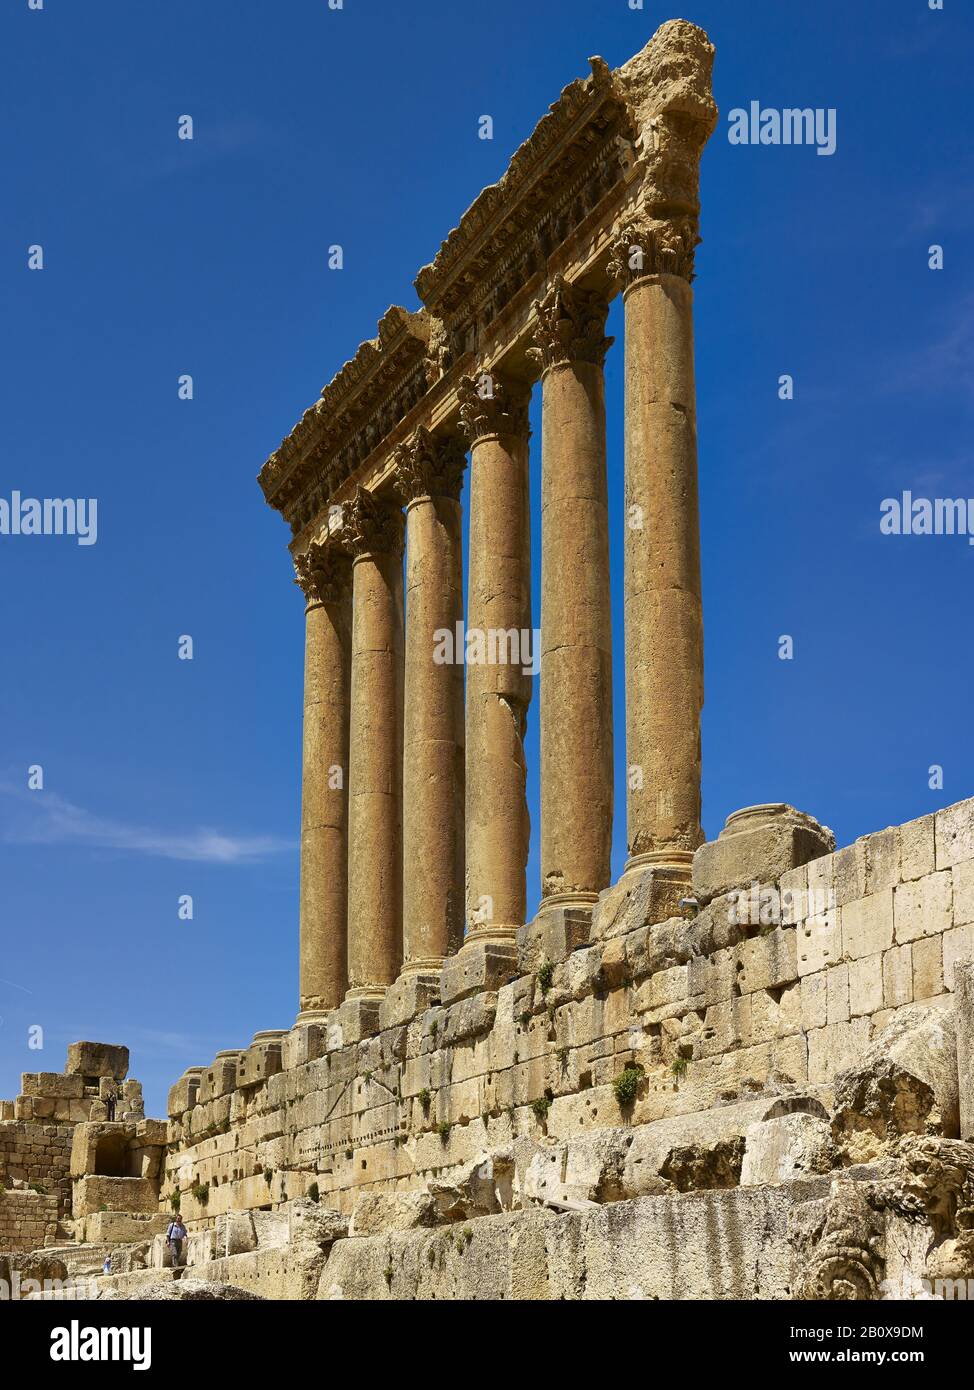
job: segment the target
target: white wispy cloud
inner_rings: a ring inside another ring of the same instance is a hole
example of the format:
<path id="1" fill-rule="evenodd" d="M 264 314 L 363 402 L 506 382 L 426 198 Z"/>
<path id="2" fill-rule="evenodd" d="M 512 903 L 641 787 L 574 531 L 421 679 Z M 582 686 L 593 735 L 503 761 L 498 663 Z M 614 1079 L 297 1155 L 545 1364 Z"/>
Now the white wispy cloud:
<path id="1" fill-rule="evenodd" d="M 182 861 L 232 865 L 255 862 L 293 848 L 288 840 L 268 835 L 242 835 L 229 833 L 209 827 L 199 827 L 184 831 L 161 830 L 98 815 L 51 791 L 25 791 L 0 781 L 0 839 L 9 844 L 58 845 L 78 845 Z"/>

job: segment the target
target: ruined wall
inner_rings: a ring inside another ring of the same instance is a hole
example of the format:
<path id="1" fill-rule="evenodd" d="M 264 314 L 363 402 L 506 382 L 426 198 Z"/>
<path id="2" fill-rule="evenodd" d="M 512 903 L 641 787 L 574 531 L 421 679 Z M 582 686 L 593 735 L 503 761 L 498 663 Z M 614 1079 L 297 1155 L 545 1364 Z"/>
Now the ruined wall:
<path id="1" fill-rule="evenodd" d="M 46 1188 L 55 1203 L 55 1215 L 63 1215 L 70 1210 L 71 1201 L 70 1158 L 73 1127 L 65 1124 L 38 1124 L 9 1121 L 0 1123 L 0 1182 L 9 1190 L 14 1183 Z M 0 1206 L 13 1197 L 24 1195 L 20 1189 L 6 1191 L 0 1198 Z M 4 1231 L 4 1220 L 0 1214 L 0 1232 Z M 5 1245 L 0 1235 L 0 1249 Z"/>
<path id="2" fill-rule="evenodd" d="M 313 1025 L 292 1029 L 263 1077 L 248 1053 L 227 1055 L 201 1075 L 197 1068 L 173 1089 L 164 1202 L 178 1188 L 184 1215 L 196 1226 L 234 1208 L 272 1208 L 316 1186 L 325 1203 L 349 1212 L 365 1192 L 420 1190 L 488 1152 L 526 1141 L 549 1150 L 565 1169 L 572 1145 L 589 1132 L 630 1128 L 635 1157 L 616 1196 L 739 1182 L 742 1146 L 731 1144 L 732 1171 L 725 1183 L 682 1175 L 672 1150 L 687 1147 L 675 1130 L 667 1148 L 666 1125 L 688 1132 L 696 1115 L 703 1133 L 744 1132 L 749 1102 L 797 1094 L 827 1114 L 836 1077 L 862 1058 L 883 1029 L 917 1002 L 937 1013 L 951 1011 L 956 962 L 974 957 L 974 802 L 970 800 L 780 873 L 779 843 L 739 834 L 703 847 L 694 871 L 699 910 L 651 923 L 652 886 L 620 884 L 603 894 L 592 921 L 591 940 L 556 960 L 557 950 L 542 958 L 537 933 L 525 928 L 520 937 L 521 966 L 534 966 L 494 991 L 476 993 L 359 1042 L 345 1043 L 336 1027 Z M 731 891 L 734 882 L 754 899 L 754 882 L 777 887 L 781 922 L 750 921 Z M 615 1084 L 627 1065 L 640 1068 L 631 1102 L 620 1101 Z"/>
<path id="3" fill-rule="evenodd" d="M 55 1237 L 58 1226 L 58 1196 L 54 1194 L 43 1195 L 33 1191 L 21 1190 L 6 1190 L 0 1193 L 0 1251 L 30 1251 L 44 1245 L 46 1239 Z"/>

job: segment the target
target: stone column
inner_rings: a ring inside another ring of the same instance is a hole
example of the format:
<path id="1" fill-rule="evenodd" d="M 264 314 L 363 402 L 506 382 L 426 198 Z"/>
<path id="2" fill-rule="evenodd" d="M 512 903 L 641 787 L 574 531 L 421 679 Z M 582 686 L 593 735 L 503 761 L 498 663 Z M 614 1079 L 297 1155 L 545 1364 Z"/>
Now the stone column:
<path id="1" fill-rule="evenodd" d="M 648 221 L 621 229 L 609 270 L 625 287 L 625 534 L 624 563 L 629 869 L 655 866 L 678 883 L 689 882 L 692 853 L 702 841 L 700 720 L 703 701 L 703 652 L 691 278 L 696 237 L 694 226 Z"/>
<path id="2" fill-rule="evenodd" d="M 353 501 L 344 507 L 341 537 L 353 556 L 353 599 L 349 768 L 348 951 L 349 986 L 343 1023 L 345 1042 L 372 1030 L 378 1025 L 378 1003 L 398 973 L 401 960 L 402 900 L 402 748 L 403 676 L 402 515 L 397 505 L 390 505 L 360 488 Z"/>
<path id="3" fill-rule="evenodd" d="M 528 353 L 542 368 L 543 424 L 541 486 L 542 499 L 541 692 L 540 727 L 542 912 L 552 908 L 590 908 L 610 882 L 613 803 L 613 731 L 605 406 L 603 364 L 611 340 L 603 335 L 608 308 L 604 296 L 574 287 L 558 275 L 543 300 L 536 302 L 535 346 Z"/>
<path id="4" fill-rule="evenodd" d="M 439 996 L 440 973 L 445 957 L 459 948 L 463 937 L 464 785 L 464 687 L 463 650 L 456 651 L 457 630 L 463 616 L 461 513 L 460 495 L 466 462 L 464 446 L 454 437 L 435 437 L 424 427 L 394 453 L 397 496 L 406 506 L 406 634 L 403 775 L 403 969 L 398 983 L 386 996 L 380 1017 L 383 1028 L 414 1018 Z"/>
<path id="5" fill-rule="evenodd" d="M 300 897 L 300 1022 L 312 1021 L 338 1006 L 344 997 L 347 980 L 347 785 L 348 770 L 351 619 L 351 565 L 333 544 L 315 542 L 295 560 L 297 580 L 306 597 Z"/>
<path id="6" fill-rule="evenodd" d="M 466 939 L 463 950 L 444 969 L 440 987 L 444 1001 L 493 983 L 510 971 L 516 956 L 513 937 L 526 916 L 526 870 L 530 830 L 526 799 L 526 771 L 523 743 L 532 676 L 524 670 L 522 646 L 531 641 L 528 446 L 528 388 L 484 372 L 478 379 L 465 378 L 459 389 L 461 425 L 471 445 L 469 571 L 466 640 Z"/>

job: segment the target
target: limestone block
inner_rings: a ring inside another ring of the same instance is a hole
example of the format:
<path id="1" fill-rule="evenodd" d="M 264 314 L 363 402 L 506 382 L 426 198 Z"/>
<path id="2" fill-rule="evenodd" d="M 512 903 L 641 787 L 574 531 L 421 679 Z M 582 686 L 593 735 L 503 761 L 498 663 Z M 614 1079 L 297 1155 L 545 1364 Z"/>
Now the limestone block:
<path id="1" fill-rule="evenodd" d="M 938 1133 L 951 1138 L 958 1133 L 959 1115 L 955 1028 L 952 1014 L 943 1010 L 912 1006 L 900 1010 L 876 1039 L 849 1068 L 842 1068 L 836 1079 L 832 1132 L 838 1153 L 845 1163 L 867 1162 L 890 1151 L 904 1133 Z"/>
<path id="2" fill-rule="evenodd" d="M 107 1211 L 95 1211 L 83 1218 L 83 1239 L 93 1244 L 111 1246 L 137 1242 L 152 1242 L 153 1237 L 160 1236 L 166 1231 L 170 1217 L 158 1212 Z"/>
<path id="3" fill-rule="evenodd" d="M 891 827 L 865 837 L 866 882 L 864 890 L 868 896 L 885 888 L 897 885 L 901 878 L 901 853 L 900 832 L 898 827 Z"/>
<path id="4" fill-rule="evenodd" d="M 849 961 L 887 950 L 893 945 L 894 932 L 893 911 L 893 890 L 885 889 L 879 893 L 847 902 L 841 909 L 841 939 L 843 956 Z"/>
<path id="5" fill-rule="evenodd" d="M 869 1020 L 865 1018 L 855 1018 L 846 1023 L 829 1024 L 808 1034 L 808 1080 L 816 1084 L 828 1083 L 849 1066 L 865 1051 L 869 1043 Z"/>
<path id="6" fill-rule="evenodd" d="M 265 1081 L 283 1069 L 281 1045 L 278 1041 L 270 1045 L 262 1043 L 253 1045 L 241 1053 L 236 1065 L 236 1087 L 240 1088 L 252 1086 Z"/>
<path id="7" fill-rule="evenodd" d="M 484 1154 L 446 1176 L 428 1179 L 427 1188 L 436 1201 L 439 1222 L 454 1222 L 492 1214 L 510 1208 L 513 1204 L 515 1164 L 513 1147 L 508 1146 Z"/>
<path id="8" fill-rule="evenodd" d="M 299 1019 L 288 1035 L 282 1047 L 282 1061 L 286 1070 L 299 1068 L 324 1056 L 328 1047 L 328 1030 L 332 1015 L 327 1014 L 319 1019 L 304 1021 Z"/>
<path id="9" fill-rule="evenodd" d="M 821 970 L 811 974 L 802 975 L 800 980 L 801 1002 L 801 1009 L 804 1026 L 807 1030 L 823 1027 L 827 1024 L 827 970 Z M 879 1000 L 881 1004 L 881 982 Z"/>
<path id="10" fill-rule="evenodd" d="M 726 894 L 715 898 L 699 910 L 685 929 L 688 945 L 687 958 L 706 957 L 717 951 L 733 946 L 746 936 L 746 925 L 741 921 L 738 900 L 734 894 Z"/>
<path id="11" fill-rule="evenodd" d="M 87 1077 L 111 1076 L 118 1081 L 124 1080 L 128 1073 L 129 1061 L 129 1050 L 126 1046 L 84 1041 L 71 1044 L 68 1049 L 66 1072 Z"/>
<path id="12" fill-rule="evenodd" d="M 168 1092 L 167 1114 L 172 1118 L 180 1118 L 186 1111 L 190 1110 L 196 1105 L 203 1071 L 203 1067 L 190 1067 Z"/>
<path id="13" fill-rule="evenodd" d="M 894 929 L 896 942 L 902 944 L 924 937 L 942 934 L 953 926 L 953 897 L 951 871 L 947 870 L 935 873 L 919 880 L 899 885 L 894 892 Z"/>
<path id="14" fill-rule="evenodd" d="M 518 958 L 518 969 L 523 973 L 534 973 L 547 961 L 554 964 L 563 961 L 574 951 L 589 944 L 591 928 L 591 913 L 568 907 L 552 907 L 540 912 L 533 921 L 518 928 L 516 939 Z"/>
<path id="15" fill-rule="evenodd" d="M 954 972 L 956 963 L 974 959 L 974 924 L 953 928 L 943 936 L 943 963 L 944 985 L 947 990 L 954 990 Z"/>
<path id="16" fill-rule="evenodd" d="M 413 971 L 402 975 L 387 989 L 381 1002 L 379 1014 L 379 1027 L 385 1029 L 408 1023 L 440 1002 L 440 973 L 422 973 Z"/>
<path id="17" fill-rule="evenodd" d="M 660 866 L 635 868 L 623 874 L 619 881 L 602 892 L 592 912 L 591 938 L 594 942 L 629 933 L 642 927 L 681 916 L 680 900 L 689 896 L 685 873 Z"/>
<path id="18" fill-rule="evenodd" d="M 974 1141 L 974 961 L 966 961 L 955 965 L 955 984 L 956 1006 L 955 1015 L 959 1096 L 959 1132 L 961 1140 Z"/>
<path id="19" fill-rule="evenodd" d="M 296 1199 L 288 1204 L 288 1242 L 309 1241 L 323 1248 L 328 1248 L 334 1241 L 345 1238 L 348 1234 L 349 1216 L 330 1209 L 308 1199 Z"/>
<path id="20" fill-rule="evenodd" d="M 826 1020 L 828 1024 L 848 1022 L 850 1016 L 850 970 L 847 964 L 836 964 L 826 970 Z"/>
<path id="21" fill-rule="evenodd" d="M 719 895 L 757 883 L 777 882 L 783 874 L 834 849 L 834 835 L 813 818 L 782 802 L 746 808 L 729 816 L 717 840 L 701 846 L 693 856 L 693 893 L 701 904 L 706 904 Z"/>
<path id="22" fill-rule="evenodd" d="M 888 1008 L 895 1008 L 912 1002 L 913 972 L 913 949 L 911 943 L 894 947 L 883 954 L 883 981 L 884 1005 Z"/>
<path id="23" fill-rule="evenodd" d="M 797 947 L 797 930 L 794 926 L 766 932 L 741 942 L 737 948 L 737 983 L 742 993 L 781 987 L 794 981 L 798 976 Z"/>
<path id="24" fill-rule="evenodd" d="M 936 868 L 935 855 L 935 815 L 931 814 L 908 823 L 900 827 L 901 865 L 901 878 L 904 883 L 932 874 Z"/>
<path id="25" fill-rule="evenodd" d="M 511 980 L 518 972 L 516 946 L 479 941 L 475 938 L 468 941 L 459 952 L 445 961 L 440 979 L 440 997 L 444 1006 L 481 991 L 492 992 Z"/>
<path id="26" fill-rule="evenodd" d="M 952 871 L 953 887 L 953 926 L 960 926 L 974 923 L 974 860 L 970 860 L 954 866 Z"/>
<path id="27" fill-rule="evenodd" d="M 33 1097 L 67 1099 L 82 1099 L 84 1092 L 83 1076 L 72 1074 L 40 1073 L 23 1073 L 22 1079 L 21 1093 Z"/>
<path id="28" fill-rule="evenodd" d="M 237 1084 L 237 1066 L 241 1052 L 227 1050 L 217 1054 L 212 1065 L 204 1070 L 200 1079 L 198 1098 L 200 1104 L 205 1105 L 216 1099 L 227 1095 L 235 1089 Z"/>
<path id="29" fill-rule="evenodd" d="M 974 859 L 974 797 L 936 813 L 935 826 L 936 866 L 939 870 Z"/>
<path id="30" fill-rule="evenodd" d="M 833 857 L 833 884 L 834 904 L 840 907 L 865 896 L 867 892 L 866 838 L 861 838 L 852 845 L 838 850 Z"/>
<path id="31" fill-rule="evenodd" d="M 349 1227 L 349 1237 L 366 1237 L 381 1234 L 406 1231 L 421 1227 L 433 1226 L 437 1220 L 437 1202 L 429 1192 L 393 1193 L 371 1193 L 360 1196 L 355 1203 Z"/>
<path id="32" fill-rule="evenodd" d="M 853 1017 L 867 1016 L 875 1013 L 884 1007 L 883 953 L 877 953 L 850 962 L 848 967 L 850 1012 Z"/>
<path id="33" fill-rule="evenodd" d="M 89 1216 L 103 1209 L 110 1211 L 153 1213 L 158 1210 L 158 1197 L 156 1185 L 146 1178 L 89 1176 L 75 1180 L 73 1194 L 73 1214 L 76 1218 Z"/>
<path id="34" fill-rule="evenodd" d="M 688 996 L 704 1005 L 714 1004 L 730 998 L 736 978 L 737 954 L 735 948 L 729 946 L 710 955 L 692 958 L 688 966 Z"/>
<path id="35" fill-rule="evenodd" d="M 809 1113 L 795 1112 L 764 1120 L 750 1127 L 746 1133 L 740 1185 L 744 1187 L 782 1183 L 813 1174 L 827 1173 L 831 1169 L 832 1149 L 831 1131 L 828 1119 Z"/>
<path id="36" fill-rule="evenodd" d="M 943 968 L 943 941 L 938 935 L 915 941 L 912 945 L 913 979 L 913 997 L 916 1001 L 921 1002 L 942 994 L 944 989 Z"/>
<path id="37" fill-rule="evenodd" d="M 25 1095 L 20 1095 L 14 1099 L 14 1118 L 18 1121 L 32 1121 L 34 1117 L 33 1106 L 33 1098 Z"/>
<path id="38" fill-rule="evenodd" d="M 799 977 L 816 973 L 840 961 L 842 953 L 842 936 L 839 911 L 836 907 L 826 912 L 812 917 L 796 927 L 796 964 Z"/>

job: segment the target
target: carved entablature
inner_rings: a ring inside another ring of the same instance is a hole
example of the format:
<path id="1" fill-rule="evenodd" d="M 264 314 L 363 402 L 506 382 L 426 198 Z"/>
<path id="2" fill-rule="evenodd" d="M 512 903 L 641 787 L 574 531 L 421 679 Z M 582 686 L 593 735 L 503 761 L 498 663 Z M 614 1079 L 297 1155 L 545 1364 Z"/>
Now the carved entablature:
<path id="1" fill-rule="evenodd" d="M 296 575 L 295 582 L 302 590 L 308 603 L 338 603 L 348 594 L 351 576 L 351 566 L 349 557 L 332 539 L 324 541 L 312 541 L 307 550 L 296 556 L 294 562 Z"/>
<path id="2" fill-rule="evenodd" d="M 446 367 L 464 352 L 475 349 L 477 336 L 536 274 L 545 270 L 548 258 L 610 190 L 624 178 L 634 159 L 633 127 L 611 70 L 600 57 L 591 59 L 591 76 L 571 83 L 515 154 L 500 181 L 484 189 L 444 242 L 432 263 L 422 268 L 414 281 L 417 292 L 431 314 L 444 323 Z"/>
<path id="3" fill-rule="evenodd" d="M 460 406 L 460 426 L 471 446 L 484 438 L 497 435 L 514 435 L 525 439 L 529 438 L 528 414 L 531 389 L 518 382 L 513 382 L 495 372 L 482 371 L 475 377 L 466 376 L 461 378 L 457 388 L 457 396 Z"/>
<path id="4" fill-rule="evenodd" d="M 333 540 L 355 559 L 366 555 L 387 554 L 402 556 L 404 527 L 402 511 L 396 503 L 378 497 L 359 485 L 352 500 L 343 505 L 340 525 L 333 534 Z"/>
<path id="5" fill-rule="evenodd" d="M 314 518 L 338 488 L 424 396 L 428 388 L 425 362 L 430 334 L 430 321 L 424 310 L 412 313 L 393 305 L 380 322 L 376 339 L 366 341 L 322 392 L 320 400 L 308 410 L 262 469 L 258 479 L 269 503 L 281 511 L 296 532 Z"/>
<path id="6" fill-rule="evenodd" d="M 420 427 L 408 440 L 393 451 L 394 486 L 399 500 L 405 505 L 421 497 L 447 497 L 458 500 L 461 492 L 466 461 L 466 449 L 457 437 L 433 435 L 426 427 Z"/>
<path id="7" fill-rule="evenodd" d="M 453 407 L 449 394 L 468 354 L 483 350 L 499 361 L 530 332 L 528 293 L 555 270 L 597 284 L 607 258 L 624 286 L 631 274 L 627 253 L 620 258 L 619 244 L 636 235 L 648 244 L 641 274 L 667 271 L 691 279 L 698 236 L 700 154 L 718 119 L 710 85 L 714 50 L 703 31 L 682 19 L 664 23 L 641 51 L 615 72 L 600 58 L 590 59 L 591 74 L 568 85 L 514 155 L 500 181 L 483 190 L 414 282 L 424 308 L 415 313 L 393 306 L 380 322 L 376 339 L 364 342 L 264 465 L 259 478 L 266 498 L 290 523 L 295 535 L 312 523 L 337 494 L 365 481 L 366 461 L 381 457 L 388 437 L 419 425 L 448 424 Z M 585 325 L 572 339 L 598 355 L 603 347 Z M 487 345 L 485 331 L 503 326 L 508 339 Z M 487 419 L 487 403 L 466 414 L 470 420 Z M 556 334 L 565 331 L 571 315 L 554 321 Z M 553 350 L 545 339 L 536 346 L 542 358 Z M 618 228 L 612 247 L 606 238 Z"/>
<path id="8" fill-rule="evenodd" d="M 700 241 L 692 219 L 686 218 L 674 221 L 655 221 L 647 219 L 630 220 L 618 230 L 613 239 L 612 252 L 606 268 L 610 277 L 624 289 L 640 278 L 666 273 L 678 276 L 692 283 L 694 276 L 694 260 L 695 250 Z"/>
<path id="9" fill-rule="evenodd" d="M 563 363 L 584 362 L 601 366 L 614 339 L 603 334 L 609 307 L 602 295 L 573 286 L 560 275 L 555 277 L 543 298 L 534 302 L 533 308 L 535 319 L 533 335 L 534 346 L 528 349 L 527 356 L 543 370 Z"/>

